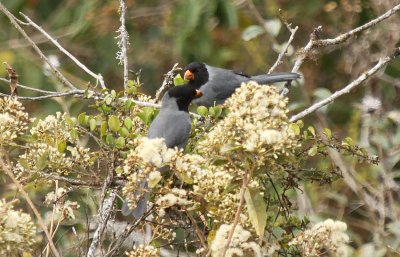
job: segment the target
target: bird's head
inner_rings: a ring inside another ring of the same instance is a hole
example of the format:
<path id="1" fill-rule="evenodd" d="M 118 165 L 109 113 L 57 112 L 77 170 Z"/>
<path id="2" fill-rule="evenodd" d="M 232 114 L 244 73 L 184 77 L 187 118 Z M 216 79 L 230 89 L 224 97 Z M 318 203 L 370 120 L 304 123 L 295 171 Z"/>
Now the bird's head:
<path id="1" fill-rule="evenodd" d="M 189 64 L 184 68 L 184 78 L 185 80 L 189 80 L 189 84 L 191 84 L 197 88 L 199 88 L 203 85 L 208 82 L 209 78 L 209 74 L 205 64 L 200 62 L 193 62 Z"/>
<path id="2" fill-rule="evenodd" d="M 165 97 L 164 96 L 162 106 L 169 105 L 177 106 L 179 110 L 188 112 L 188 108 L 190 104 L 193 99 L 201 97 L 202 95 L 201 91 L 193 86 L 194 85 L 185 84 L 187 85 L 173 87 L 167 91 L 167 97 Z"/>

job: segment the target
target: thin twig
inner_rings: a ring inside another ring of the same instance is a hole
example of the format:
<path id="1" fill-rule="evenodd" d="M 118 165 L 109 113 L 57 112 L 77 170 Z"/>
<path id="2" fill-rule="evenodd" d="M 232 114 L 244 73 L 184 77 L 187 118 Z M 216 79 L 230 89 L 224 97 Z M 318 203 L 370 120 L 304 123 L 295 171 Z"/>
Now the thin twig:
<path id="1" fill-rule="evenodd" d="M 121 25 L 117 31 L 119 33 L 117 37 L 118 41 L 118 45 L 120 49 L 120 50 L 117 54 L 117 58 L 123 66 L 124 73 L 123 78 L 124 93 L 125 97 L 127 94 L 128 72 L 129 72 L 128 67 L 128 58 L 127 53 L 129 42 L 129 35 L 126 29 L 125 25 L 126 5 L 124 0 L 119 0 L 120 4 L 120 21 Z"/>
<path id="2" fill-rule="evenodd" d="M 306 116 L 324 106 L 330 103 L 339 97 L 350 92 L 353 89 L 358 86 L 363 82 L 373 75 L 379 70 L 392 60 L 399 55 L 400 51 L 400 47 L 395 49 L 395 53 L 390 56 L 385 57 L 380 59 L 376 65 L 367 71 L 360 76 L 342 89 L 337 91 L 330 96 L 314 104 L 301 112 L 297 114 L 292 116 L 289 121 L 294 122 Z"/>
<path id="3" fill-rule="evenodd" d="M 50 246 L 51 250 L 56 257 L 60 257 L 60 255 L 52 240 L 52 238 L 45 224 L 41 215 L 33 203 L 30 197 L 16 178 L 9 168 L 9 166 L 5 164 L 2 158 L 0 158 L 0 163 L 2 167 L 2 169 L 10 178 L 24 197 L 34 213 L 38 221 L 39 226 L 40 226 L 45 234 L 46 237 Z"/>
<path id="4" fill-rule="evenodd" d="M 39 48 L 21 27 L 18 23 L 18 21 L 13 14 L 11 14 L 5 6 L 0 2 L 0 9 L 10 20 L 10 21 L 17 29 L 30 44 L 36 52 L 49 66 L 51 70 L 62 84 L 74 90 L 77 89 L 70 81 L 66 79 L 62 73 L 56 68 L 42 52 Z"/>
<path id="5" fill-rule="evenodd" d="M 302 64 L 314 50 L 322 46 L 335 45 L 344 42 L 355 35 L 363 31 L 368 29 L 393 15 L 400 10 L 400 4 L 399 4 L 392 8 L 382 15 L 376 18 L 361 26 L 340 35 L 332 39 L 318 39 L 319 35 L 323 28 L 320 26 L 314 29 L 310 36 L 310 40 L 307 44 L 301 51 L 301 53 L 296 61 L 292 70 L 292 72 L 297 72 Z"/>
<path id="6" fill-rule="evenodd" d="M 54 94 L 58 92 L 43 90 L 34 88 L 29 86 L 25 86 L 21 84 L 18 83 L 16 84 L 18 88 L 22 88 L 28 90 L 37 92 L 45 94 Z M 7 83 L 11 83 L 10 82 L 8 79 L 4 78 L 0 78 L 0 81 Z"/>
<path id="7" fill-rule="evenodd" d="M 276 61 L 270 69 L 269 68 L 268 74 L 272 73 L 276 68 L 276 67 L 282 63 L 282 59 L 286 53 L 294 38 L 294 36 L 297 31 L 299 27 L 297 26 L 293 29 L 292 30 L 289 26 L 288 28 L 291 33 L 291 35 L 287 43 L 284 48 L 280 53 Z"/>
<path id="8" fill-rule="evenodd" d="M 20 13 L 28 23 L 23 23 L 23 24 L 32 26 L 40 32 L 51 42 L 62 52 L 67 56 L 78 66 L 88 74 L 97 80 L 98 80 L 100 84 L 103 89 L 106 88 L 103 78 L 101 74 L 96 74 L 90 70 L 83 64 L 74 56 L 70 53 L 63 47 L 57 41 L 38 25 L 34 22 L 27 16 L 21 12 Z"/>
<path id="9" fill-rule="evenodd" d="M 182 69 L 178 68 L 178 63 L 175 63 L 175 64 L 172 69 L 165 74 L 165 77 L 163 82 L 161 86 L 157 92 L 156 91 L 155 101 L 158 102 L 160 101 L 168 89 L 174 86 L 173 79 L 177 71 L 181 70 Z"/>
<path id="10" fill-rule="evenodd" d="M 243 179 L 242 184 L 239 195 L 240 195 L 239 205 L 235 214 L 234 221 L 228 235 L 227 242 L 224 248 L 223 252 L 222 257 L 225 257 L 230 245 L 232 239 L 234 234 L 235 229 L 240 220 L 240 216 L 244 203 L 244 195 L 247 188 L 248 183 L 250 179 L 250 177 L 252 173 L 251 171 L 247 171 Z"/>

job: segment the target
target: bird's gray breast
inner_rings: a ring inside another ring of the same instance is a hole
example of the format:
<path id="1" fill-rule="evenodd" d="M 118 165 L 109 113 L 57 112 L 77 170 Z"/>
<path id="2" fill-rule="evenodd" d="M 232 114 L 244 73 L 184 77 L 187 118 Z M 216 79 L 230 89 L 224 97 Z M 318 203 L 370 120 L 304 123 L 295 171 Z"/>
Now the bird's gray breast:
<path id="1" fill-rule="evenodd" d="M 189 114 L 187 112 L 175 110 L 161 110 L 150 126 L 148 136 L 150 138 L 164 138 L 166 143 L 167 147 L 172 148 L 176 146 L 179 148 L 184 148 L 187 144 L 191 129 L 191 122 Z"/>

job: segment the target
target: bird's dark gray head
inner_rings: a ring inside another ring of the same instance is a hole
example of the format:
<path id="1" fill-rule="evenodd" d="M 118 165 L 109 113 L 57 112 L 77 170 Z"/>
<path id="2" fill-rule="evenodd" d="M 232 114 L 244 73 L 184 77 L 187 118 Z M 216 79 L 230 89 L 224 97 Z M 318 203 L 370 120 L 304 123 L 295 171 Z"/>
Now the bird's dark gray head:
<path id="1" fill-rule="evenodd" d="M 209 74 L 205 64 L 201 62 L 193 62 L 189 64 L 184 68 L 184 79 L 189 80 L 189 84 L 191 84 L 197 88 L 199 88 L 203 85 L 208 82 L 209 78 Z"/>
<path id="2" fill-rule="evenodd" d="M 167 91 L 166 95 L 163 99 L 162 108 L 167 105 L 170 105 L 177 106 L 179 110 L 188 112 L 188 108 L 192 100 L 194 99 L 202 96 L 202 93 L 196 88 L 192 85 L 186 84 L 187 85 L 173 87 Z"/>

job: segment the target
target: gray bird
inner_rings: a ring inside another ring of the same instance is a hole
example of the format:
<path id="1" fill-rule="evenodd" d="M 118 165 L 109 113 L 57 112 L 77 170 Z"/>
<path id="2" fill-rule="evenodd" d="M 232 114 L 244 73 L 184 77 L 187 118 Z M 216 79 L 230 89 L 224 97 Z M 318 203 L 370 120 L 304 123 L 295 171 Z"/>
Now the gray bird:
<path id="1" fill-rule="evenodd" d="M 148 138 L 164 138 L 167 147 L 171 148 L 177 147 L 182 150 L 187 144 L 191 129 L 191 120 L 189 114 L 188 108 L 193 99 L 200 97 L 202 94 L 200 90 L 195 88 L 191 82 L 182 86 L 176 86 L 168 90 L 162 99 L 160 112 L 151 124 L 148 133 Z M 142 199 L 138 202 L 137 207 L 133 210 L 130 209 L 125 200 L 122 210 L 122 214 L 125 216 L 132 214 L 137 220 L 145 213 L 147 205 L 147 201 L 149 197 L 149 193 L 145 193 Z M 143 188 L 148 188 L 147 181 L 140 185 Z"/>
<path id="2" fill-rule="evenodd" d="M 203 96 L 193 101 L 196 105 L 212 106 L 224 103 L 226 99 L 230 97 L 241 84 L 243 82 L 254 81 L 260 84 L 269 84 L 277 82 L 292 81 L 300 78 L 300 74 L 287 72 L 249 76 L 243 73 L 211 66 L 201 62 L 193 62 L 184 67 L 184 79 L 189 80 L 196 88 L 201 89 Z"/>

